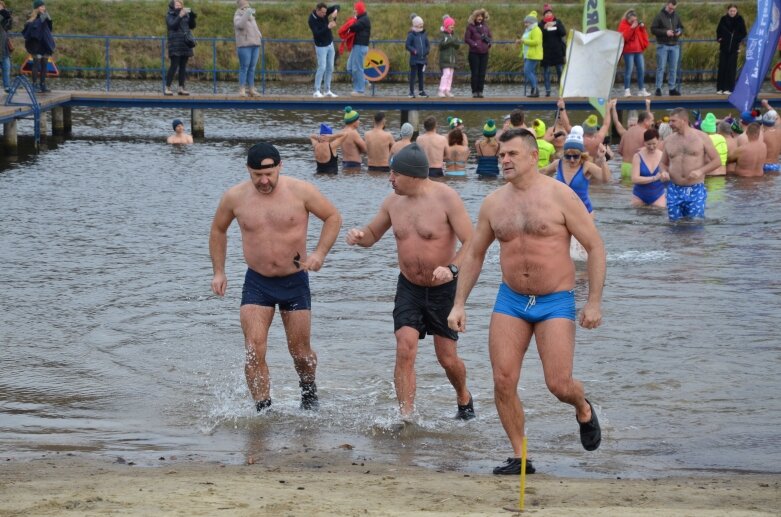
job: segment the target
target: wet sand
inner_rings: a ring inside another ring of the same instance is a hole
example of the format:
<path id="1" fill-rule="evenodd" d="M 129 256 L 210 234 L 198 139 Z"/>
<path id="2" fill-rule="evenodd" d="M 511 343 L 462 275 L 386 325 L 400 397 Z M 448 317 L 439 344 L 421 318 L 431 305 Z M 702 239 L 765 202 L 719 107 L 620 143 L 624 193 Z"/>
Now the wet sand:
<path id="1" fill-rule="evenodd" d="M 519 479 L 482 474 L 435 471 L 419 467 L 392 465 L 352 458 L 338 450 L 332 454 L 291 453 L 283 463 L 269 464 L 250 458 L 244 466 L 162 459 L 157 467 L 142 467 L 125 460 L 95 459 L 72 455 L 50 453 L 33 460 L 0 458 L 0 516 L 109 515 L 399 515 L 428 514 L 453 515 L 511 515 L 519 511 Z M 599 516 L 689 516 L 716 515 L 735 516 L 778 515 L 781 507 L 781 476 L 747 474 L 638 480 L 559 478 L 537 474 L 528 476 L 524 513 L 538 515 Z"/>

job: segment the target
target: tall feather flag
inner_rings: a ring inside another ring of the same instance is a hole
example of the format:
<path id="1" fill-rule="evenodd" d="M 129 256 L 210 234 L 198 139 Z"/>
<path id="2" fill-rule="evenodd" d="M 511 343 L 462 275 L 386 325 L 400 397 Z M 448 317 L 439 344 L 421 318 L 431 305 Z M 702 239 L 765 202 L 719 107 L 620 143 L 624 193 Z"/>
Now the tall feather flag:
<path id="1" fill-rule="evenodd" d="M 749 33 L 746 45 L 746 55 L 745 62 L 733 91 L 728 100 L 739 112 L 750 111 L 754 105 L 762 84 L 770 66 L 781 31 L 781 0 L 758 0 L 756 19 Z"/>
<path id="2" fill-rule="evenodd" d="M 582 23 L 583 27 L 583 32 L 587 34 L 606 29 L 605 19 L 606 20 L 604 0 L 585 0 L 584 4 L 583 19 Z M 589 98 L 590 103 L 603 117 L 605 116 L 606 98 Z"/>

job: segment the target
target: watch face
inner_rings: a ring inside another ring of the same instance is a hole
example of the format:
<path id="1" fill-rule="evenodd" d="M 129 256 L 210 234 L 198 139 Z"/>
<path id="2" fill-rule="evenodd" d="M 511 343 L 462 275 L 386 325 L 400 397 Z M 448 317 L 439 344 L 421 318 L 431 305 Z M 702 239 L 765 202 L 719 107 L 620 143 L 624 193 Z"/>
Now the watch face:
<path id="1" fill-rule="evenodd" d="M 454 277 L 458 275 L 458 272 L 459 270 L 457 266 L 453 264 L 449 264 L 448 267 L 453 275 Z"/>

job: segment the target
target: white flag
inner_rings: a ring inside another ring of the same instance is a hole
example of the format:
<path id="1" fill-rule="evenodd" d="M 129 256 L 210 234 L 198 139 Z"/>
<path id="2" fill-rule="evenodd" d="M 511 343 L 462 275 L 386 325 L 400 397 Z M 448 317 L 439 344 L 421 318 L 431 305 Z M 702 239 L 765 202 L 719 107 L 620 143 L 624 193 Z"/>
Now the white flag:
<path id="1" fill-rule="evenodd" d="M 571 31 L 568 41 L 566 67 L 563 74 L 561 96 L 566 98 L 573 97 L 609 98 L 614 81 L 618 62 L 621 56 L 624 42 L 623 37 L 619 32 L 606 30 L 586 34 L 576 31 Z"/>

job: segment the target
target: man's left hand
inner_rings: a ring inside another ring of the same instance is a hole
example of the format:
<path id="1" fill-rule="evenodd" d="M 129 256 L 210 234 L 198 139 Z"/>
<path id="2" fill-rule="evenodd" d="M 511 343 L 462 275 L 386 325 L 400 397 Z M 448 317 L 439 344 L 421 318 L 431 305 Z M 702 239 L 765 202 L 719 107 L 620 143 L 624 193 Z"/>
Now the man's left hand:
<path id="1" fill-rule="evenodd" d="M 600 304 L 595 302 L 587 302 L 580 313 L 579 323 L 583 328 L 592 329 L 599 327 L 601 325 L 602 319 Z"/>

